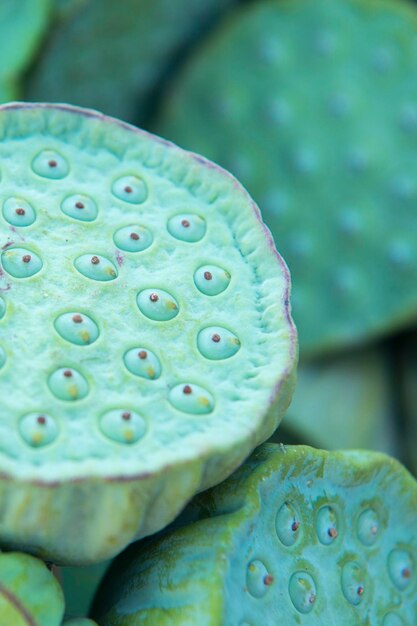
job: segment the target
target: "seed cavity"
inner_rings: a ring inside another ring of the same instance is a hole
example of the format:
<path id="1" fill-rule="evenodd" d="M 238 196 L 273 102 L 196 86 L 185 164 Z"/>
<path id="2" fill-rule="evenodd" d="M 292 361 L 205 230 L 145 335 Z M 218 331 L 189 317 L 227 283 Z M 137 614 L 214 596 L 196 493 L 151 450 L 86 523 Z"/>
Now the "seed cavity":
<path id="1" fill-rule="evenodd" d="M 2 266 L 6 272 L 15 278 L 28 278 L 38 273 L 42 268 L 43 264 L 41 258 L 34 252 L 25 248 L 9 247 L 2 253 L 1 258 Z"/>
<path id="2" fill-rule="evenodd" d="M 73 401 L 80 400 L 87 396 L 89 389 L 88 382 L 82 374 L 73 368 L 59 368 L 51 374 L 48 380 L 48 385 L 50 390 L 54 396 L 61 400 L 68 401 Z"/>
<path id="3" fill-rule="evenodd" d="M 412 556 L 408 551 L 401 549 L 393 549 L 388 556 L 388 571 L 392 582 L 398 590 L 403 591 L 411 584 L 414 574 L 415 568 Z"/>
<path id="4" fill-rule="evenodd" d="M 297 511 L 291 502 L 285 502 L 278 511 L 275 521 L 275 527 L 277 535 L 282 544 L 288 547 L 294 545 L 298 540 L 301 534 L 300 525 L 300 518 Z"/>
<path id="5" fill-rule="evenodd" d="M 129 175 L 118 178 L 112 183 L 112 192 L 115 197 L 128 203 L 135 204 L 141 204 L 147 199 L 148 193 L 146 182 L 141 178 L 136 176 Z"/>
<path id="6" fill-rule="evenodd" d="M 197 337 L 197 346 L 201 354 L 208 359 L 213 360 L 221 360 L 229 358 L 235 355 L 241 347 L 240 341 L 236 335 L 224 327 L 216 326 L 211 326 L 200 331 Z"/>
<path id="7" fill-rule="evenodd" d="M 134 375 L 145 379 L 154 380 L 160 377 L 162 368 L 159 360 L 155 353 L 146 348 L 139 347 L 137 348 L 133 348 L 126 352 L 123 358 L 126 368 Z"/>
<path id="8" fill-rule="evenodd" d="M 113 280 L 117 278 L 118 274 L 116 267 L 110 260 L 103 256 L 91 254 L 85 254 L 78 257 L 74 262 L 75 268 L 84 276 L 93 280 L 104 282 Z"/>
<path id="9" fill-rule="evenodd" d="M 374 509 L 370 508 L 363 511 L 358 518 L 357 531 L 359 540 L 366 546 L 372 546 L 377 540 L 379 536 L 380 524 L 378 513 Z"/>
<path id="10" fill-rule="evenodd" d="M 260 559 L 252 560 L 247 567 L 246 578 L 246 586 L 249 593 L 255 598 L 260 598 L 264 596 L 273 582 L 273 579 L 264 563 Z"/>
<path id="11" fill-rule="evenodd" d="M 49 445 L 55 441 L 59 433 L 59 428 L 56 419 L 51 416 L 44 413 L 31 413 L 22 417 L 18 425 L 19 432 L 22 438 L 30 447 L 39 448 Z"/>
<path id="12" fill-rule="evenodd" d="M 173 407 L 182 412 L 198 415 L 211 413 L 214 409 L 215 402 L 211 393 L 201 386 L 189 383 L 183 383 L 177 385 L 170 390 L 168 398 Z"/>
<path id="13" fill-rule="evenodd" d="M 32 162 L 32 170 L 38 175 L 45 178 L 54 179 L 61 179 L 67 176 L 69 172 L 69 164 L 65 157 L 64 157 L 54 150 L 43 150 L 36 155 Z"/>
<path id="14" fill-rule="evenodd" d="M 182 241 L 192 243 L 200 241 L 204 236 L 206 232 L 206 222 L 203 218 L 195 214 L 182 214 L 171 217 L 168 221 L 167 228 L 169 233 L 175 238 Z"/>
<path id="15" fill-rule="evenodd" d="M 316 522 L 316 528 L 318 537 L 320 542 L 325 545 L 330 545 L 338 536 L 338 520 L 335 508 L 331 506 L 323 506 L 318 512 Z"/>
<path id="16" fill-rule="evenodd" d="M 148 318 L 155 321 L 168 321 L 176 317 L 179 311 L 179 306 L 177 301 L 171 294 L 164 290 L 160 289 L 146 289 L 137 294 L 137 305 L 140 311 Z"/>
<path id="17" fill-rule="evenodd" d="M 115 409 L 107 412 L 102 415 L 99 421 L 99 427 L 103 435 L 117 443 L 126 444 L 133 444 L 142 439 L 145 434 L 147 429 L 146 422 L 142 416 L 133 410 L 121 409 Z"/>
<path id="18" fill-rule="evenodd" d="M 66 197 L 61 204 L 61 209 L 64 214 L 76 220 L 84 222 L 92 222 L 98 217 L 98 209 L 97 205 L 93 199 L 86 195 L 80 194 L 75 194 Z"/>
<path id="19" fill-rule="evenodd" d="M 313 609 L 317 596 L 316 586 L 314 580 L 311 575 L 304 571 L 296 571 L 291 577 L 289 583 L 289 594 L 292 602 L 297 611 L 303 614 L 307 614 Z"/>
<path id="20" fill-rule="evenodd" d="M 153 237 L 150 231 L 146 228 L 137 224 L 126 226 L 121 228 L 115 232 L 113 237 L 115 245 L 120 249 L 127 252 L 133 252 L 131 253 L 141 252 L 149 248 L 153 241 Z"/>
<path id="21" fill-rule="evenodd" d="M 355 561 L 349 561 L 343 566 L 341 580 L 341 584 L 343 593 L 348 602 L 355 606 L 359 605 L 362 601 L 366 591 L 366 570 L 362 565 Z"/>
<path id="22" fill-rule="evenodd" d="M 54 327 L 61 337 L 67 341 L 76 345 L 83 346 L 93 343 L 99 336 L 99 328 L 93 319 L 84 313 L 82 314 L 75 312 L 68 312 L 57 317 L 54 323 Z"/>
<path id="23" fill-rule="evenodd" d="M 16 197 L 9 197 L 3 204 L 2 212 L 5 220 L 10 224 L 16 227 L 26 227 L 34 223 L 36 219 L 36 214 L 32 205 L 22 198 Z"/>
<path id="24" fill-rule="evenodd" d="M 211 296 L 215 296 L 226 290 L 231 280 L 231 276 L 229 272 L 223 268 L 215 265 L 204 265 L 197 269 L 194 274 L 194 282 L 198 290 L 205 295 Z"/>

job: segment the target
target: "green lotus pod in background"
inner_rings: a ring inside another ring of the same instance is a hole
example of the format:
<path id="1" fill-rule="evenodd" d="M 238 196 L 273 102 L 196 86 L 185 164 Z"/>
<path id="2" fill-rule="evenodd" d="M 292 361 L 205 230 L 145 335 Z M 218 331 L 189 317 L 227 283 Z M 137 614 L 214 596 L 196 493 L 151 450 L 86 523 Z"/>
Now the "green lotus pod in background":
<path id="1" fill-rule="evenodd" d="M 0 103 L 18 98 L 21 92 L 20 85 L 20 78 L 22 73 L 29 65 L 33 58 L 34 54 L 37 50 L 48 25 L 51 12 L 52 0 L 1 0 L 0 5 Z"/>
<path id="2" fill-rule="evenodd" d="M 4 626 L 60 626 L 64 611 L 64 597 L 59 583 L 43 562 L 30 555 L 14 552 L 0 554 L 0 623 Z"/>
<path id="3" fill-rule="evenodd" d="M 61 581 L 65 597 L 66 613 L 67 617 L 71 616 L 88 615 L 92 600 L 96 592 L 98 586 L 105 572 L 109 565 L 109 561 L 84 567 L 64 567 L 60 568 Z"/>
<path id="4" fill-rule="evenodd" d="M 0 280 L 0 458 L 2 515 L 0 521 L 0 545 L 16 546 L 61 564 L 86 564 L 110 558 L 135 538 L 156 532 L 173 519 L 195 493 L 224 480 L 276 427 L 292 396 L 297 355 L 296 332 L 289 313 L 289 274 L 251 198 L 231 175 L 199 156 L 185 152 L 159 138 L 89 110 L 62 106 L 16 104 L 0 108 L 0 250 L 1 273 Z"/>
<path id="5" fill-rule="evenodd" d="M 198 151 L 226 167 L 241 179 L 256 199 L 292 274 L 294 287 L 293 310 L 304 357 L 356 344 L 413 322 L 417 312 L 417 232 L 414 226 L 417 194 L 417 106 L 416 71 L 417 13 L 413 4 L 395 0 L 282 0 L 251 3 L 230 15 L 207 39 L 173 83 L 170 97 L 165 99 L 155 129 L 184 147 Z"/>
<path id="6" fill-rule="evenodd" d="M 363 349 L 357 351 L 318 361 L 301 364 L 298 370 L 297 387 L 289 410 L 273 439 L 280 443 L 287 434 L 291 437 L 295 436 L 299 442 L 325 449 L 352 448 L 361 448 L 372 449 L 398 456 L 399 446 L 395 408 L 391 396 L 391 386 L 386 355 L 381 349 Z"/>
<path id="7" fill-rule="evenodd" d="M 75 0 L 71 3 L 64 2 L 59 5 L 58 20 L 27 85 L 25 100 L 47 100 L 53 102 L 64 102 L 98 109 L 134 123 L 142 123 L 153 104 L 153 95 L 168 74 L 171 68 L 197 37 L 219 18 L 220 14 L 238 0 L 117 0 Z"/>
<path id="8" fill-rule="evenodd" d="M 94 604 L 93 614 L 101 626 L 192 626 L 222 626 L 229 623 L 244 626 L 295 624 L 353 626 L 414 626 L 417 618 L 417 483 L 397 461 L 382 454 L 362 451 L 326 452 L 302 446 L 287 447 L 267 444 L 260 447 L 244 465 L 223 484 L 196 498 L 181 519 L 186 526 L 132 545 L 114 561 L 105 578 Z"/>

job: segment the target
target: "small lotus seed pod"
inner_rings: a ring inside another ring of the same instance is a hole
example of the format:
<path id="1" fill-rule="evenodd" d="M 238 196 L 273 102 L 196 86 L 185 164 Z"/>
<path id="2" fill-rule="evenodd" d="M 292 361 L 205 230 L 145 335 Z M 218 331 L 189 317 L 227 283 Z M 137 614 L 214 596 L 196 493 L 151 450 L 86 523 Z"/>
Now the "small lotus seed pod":
<path id="1" fill-rule="evenodd" d="M 61 626 L 64 610 L 64 596 L 59 583 L 43 562 L 27 554 L 11 552 L 0 554 L 0 623 L 5 626 Z"/>
<path id="2" fill-rule="evenodd" d="M 264 444 L 226 481 L 194 499 L 167 533 L 143 542 L 134 543 L 115 559 L 105 576 L 94 601 L 92 614 L 101 626 L 129 626 L 133 624 L 167 626 L 204 624 L 208 626 L 245 625 L 309 624 L 319 626 L 333 624 L 336 616 L 338 626 L 389 625 L 415 626 L 417 616 L 417 483 L 399 462 L 380 453 L 361 451 L 327 452 L 307 447 Z M 376 542 L 363 541 L 368 523 L 375 530 Z"/>
<path id="3" fill-rule="evenodd" d="M 174 519 L 194 494 L 221 481 L 276 429 L 292 395 L 297 355 L 297 339 L 289 308 L 290 281 L 287 268 L 274 247 L 255 204 L 235 179 L 213 164 L 149 134 L 97 113 L 64 105 L 17 104 L 0 107 L 0 160 L 12 163 L 1 172 L 0 207 L 23 192 L 37 217 L 24 231 L 24 244 L 0 211 L 0 396 L 1 400 L 0 493 L 0 545 L 21 547 L 64 566 L 93 564 L 114 556 L 133 540 L 159 531 Z M 178 215 L 180 221 L 171 233 L 167 225 Z M 90 211 L 92 219 L 78 218 L 77 211 Z"/>
<path id="4" fill-rule="evenodd" d="M 417 313 L 417 232 L 413 210 L 417 197 L 417 153 L 414 146 L 417 133 L 417 105 L 415 96 L 417 11 L 414 1 L 372 0 L 372 15 L 367 0 L 272 0 L 268 2 L 248 2 L 219 23 L 181 71 L 172 78 L 152 128 L 190 150 L 203 153 L 236 175 L 258 202 L 264 218 L 289 265 L 294 284 L 293 311 L 298 325 L 303 356 L 325 354 L 388 334 L 399 327 L 413 324 Z"/>

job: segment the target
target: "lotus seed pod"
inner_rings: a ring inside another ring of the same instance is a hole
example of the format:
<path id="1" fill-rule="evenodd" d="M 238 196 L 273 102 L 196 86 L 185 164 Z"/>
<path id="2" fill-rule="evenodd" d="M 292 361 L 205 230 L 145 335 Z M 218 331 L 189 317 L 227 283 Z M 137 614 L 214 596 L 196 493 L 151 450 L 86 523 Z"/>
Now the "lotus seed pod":
<path id="1" fill-rule="evenodd" d="M 399 453 L 400 445 L 394 425 L 392 399 L 390 393 L 390 381 L 386 356 L 381 349 L 363 349 L 351 353 L 347 353 L 337 357 L 333 356 L 319 361 L 304 362 L 298 369 L 298 383 L 291 406 L 278 430 L 273 436 L 273 441 L 281 442 L 286 434 L 315 447 L 326 449 L 351 448 L 375 449 L 395 456 Z"/>
<path id="2" fill-rule="evenodd" d="M 417 109 L 415 94 L 417 15 L 413 4 L 395 0 L 373 0 L 371 11 L 367 0 L 279 0 L 247 3 L 218 26 L 175 80 L 154 128 L 184 147 L 202 153 L 230 170 L 241 179 L 260 205 L 264 217 L 288 263 L 294 280 L 293 310 L 304 356 L 323 353 L 362 342 L 414 321 L 417 310 L 417 236 L 412 208 L 417 197 L 417 155 L 415 148 Z"/>
<path id="3" fill-rule="evenodd" d="M 1 60 L 0 67 L 0 102 L 5 102 L 16 99 L 20 94 L 19 80 L 22 73 L 29 65 L 40 43 L 48 25 L 51 12 L 52 0 L 21 0 L 17 3 L 12 0 L 3 0 L 0 4 L 0 56 Z"/>
<path id="4" fill-rule="evenodd" d="M 250 197 L 229 174 L 209 162 L 125 124 L 91 111 L 66 106 L 13 104 L 0 109 L 0 161 L 2 201 L 19 193 L 32 206 L 37 219 L 19 229 L 0 216 L 1 275 L 0 364 L 0 458 L 2 515 L 0 521 L 0 545 L 18 546 L 60 564 L 87 564 L 110 558 L 135 538 L 154 533 L 170 522 L 195 493 L 220 481 L 232 472 L 258 443 L 271 436 L 289 402 L 293 387 L 297 348 L 296 334 L 289 312 L 289 275 Z M 62 210 L 63 199 L 71 197 L 80 213 L 79 198 L 88 196 L 98 209 L 96 218 L 89 222 Z M 167 228 L 171 217 L 184 214 L 190 217 L 179 226 L 186 232 L 193 220 L 206 226 L 201 239 L 179 237 Z M 119 230 L 135 224 L 128 237 L 134 241 L 149 232 L 153 241 L 142 249 L 116 245 Z M 199 267 L 222 267 L 223 275 L 206 270 L 205 282 L 215 281 L 223 289 L 207 290 L 194 278 Z"/>
<path id="5" fill-rule="evenodd" d="M 112 0 L 73 0 L 69 3 L 64 1 L 58 8 L 59 21 L 55 26 L 29 79 L 25 96 L 26 100 L 45 100 L 70 103 L 100 109 L 106 113 L 134 122 L 142 122 L 153 110 L 156 91 L 160 89 L 171 67 L 179 62 L 199 36 L 215 23 L 228 8 L 236 4 L 237 0 L 157 0 L 120 0 L 116 3 Z"/>
<path id="6" fill-rule="evenodd" d="M 43 562 L 29 555 L 15 552 L 0 553 L 0 623 L 5 626 L 60 626 L 64 611 L 64 597 L 60 586 L 56 579 Z"/>
<path id="7" fill-rule="evenodd" d="M 413 626 L 417 618 L 417 483 L 397 461 L 380 453 L 361 451 L 326 452 L 303 446 L 287 447 L 266 443 L 224 483 L 195 498 L 176 524 L 177 528 L 131 546 L 112 563 L 98 592 L 92 613 L 101 626 L 154 626 L 179 626 L 199 624 L 203 626 L 258 625 L 297 624 L 352 626 L 398 624 Z"/>

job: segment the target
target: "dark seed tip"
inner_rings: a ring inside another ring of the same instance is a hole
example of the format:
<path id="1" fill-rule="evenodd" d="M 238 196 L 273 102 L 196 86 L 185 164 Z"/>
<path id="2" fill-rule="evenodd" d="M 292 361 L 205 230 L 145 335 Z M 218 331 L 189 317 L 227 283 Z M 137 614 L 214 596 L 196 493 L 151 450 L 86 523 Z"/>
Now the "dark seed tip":
<path id="1" fill-rule="evenodd" d="M 183 393 L 187 395 L 191 394 L 192 393 L 192 389 L 191 386 L 187 385 L 186 384 L 183 388 Z"/>

